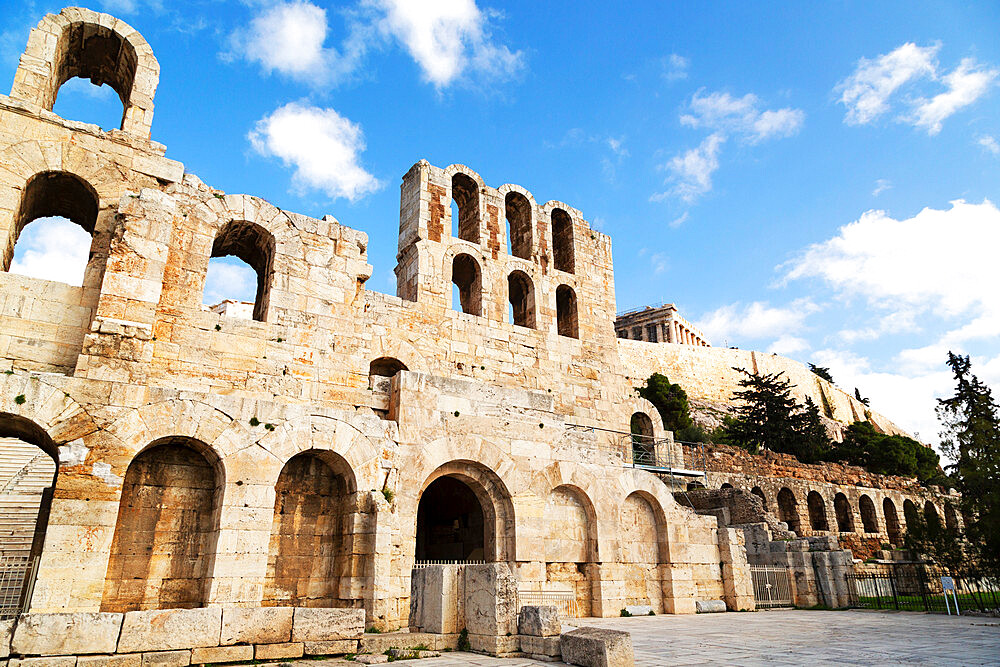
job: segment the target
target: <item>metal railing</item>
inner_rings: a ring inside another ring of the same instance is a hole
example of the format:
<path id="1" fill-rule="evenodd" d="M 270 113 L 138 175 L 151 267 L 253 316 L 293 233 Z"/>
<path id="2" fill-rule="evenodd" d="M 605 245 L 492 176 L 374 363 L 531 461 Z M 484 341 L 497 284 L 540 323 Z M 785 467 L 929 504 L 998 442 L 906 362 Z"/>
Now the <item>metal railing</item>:
<path id="1" fill-rule="evenodd" d="M 949 610 L 941 577 L 950 577 L 954 586 L 954 592 L 960 608 L 982 611 L 1000 610 L 1000 583 L 997 579 L 974 572 L 953 572 L 928 564 L 904 563 L 887 563 L 874 566 L 866 564 L 865 569 L 847 576 L 851 605 L 858 608 L 885 609 L 945 613 Z"/>
<path id="2" fill-rule="evenodd" d="M 754 592 L 756 607 L 762 609 L 793 606 L 788 569 L 782 566 L 767 566 L 749 565 L 750 569 Z"/>
<path id="3" fill-rule="evenodd" d="M 578 605 L 575 592 L 569 591 L 521 590 L 518 594 L 519 602 L 519 607 L 530 606 L 555 606 L 560 618 L 579 618 Z"/>
<path id="4" fill-rule="evenodd" d="M 487 563 L 483 560 L 419 560 L 414 562 L 413 569 L 417 569 L 437 565 L 478 565 Z"/>
<path id="5" fill-rule="evenodd" d="M 30 600 L 37 570 L 38 557 L 2 556 L 0 560 L 0 620 L 15 618 L 26 609 L 27 605 Z"/>

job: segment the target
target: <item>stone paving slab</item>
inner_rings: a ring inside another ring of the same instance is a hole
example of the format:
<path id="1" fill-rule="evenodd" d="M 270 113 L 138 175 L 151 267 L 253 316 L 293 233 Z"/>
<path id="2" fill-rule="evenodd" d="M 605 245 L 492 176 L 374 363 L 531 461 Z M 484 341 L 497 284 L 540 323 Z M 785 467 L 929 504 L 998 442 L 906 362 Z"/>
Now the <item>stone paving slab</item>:
<path id="1" fill-rule="evenodd" d="M 632 632 L 636 666 L 649 667 L 718 664 L 743 665 L 939 665 L 1000 665 L 1000 619 L 963 617 L 908 612 L 787 610 L 750 613 L 732 613 L 692 616 L 668 616 L 597 619 L 578 619 L 563 629 L 588 625 Z M 497 666 L 516 667 L 557 667 L 564 663 L 549 663 L 520 658 L 495 658 L 469 653 L 454 652 L 421 661 L 421 667 Z M 322 665 L 357 665 L 343 660 L 294 662 L 295 667 L 318 667 Z"/>

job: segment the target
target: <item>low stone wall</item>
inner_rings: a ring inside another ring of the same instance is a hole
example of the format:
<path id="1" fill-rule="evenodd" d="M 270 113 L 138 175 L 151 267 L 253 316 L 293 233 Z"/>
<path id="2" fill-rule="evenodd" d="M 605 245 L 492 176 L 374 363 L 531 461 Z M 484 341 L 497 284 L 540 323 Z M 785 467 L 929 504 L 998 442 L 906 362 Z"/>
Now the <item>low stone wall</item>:
<path id="1" fill-rule="evenodd" d="M 296 607 L 236 608 L 210 608 L 139 611 L 120 613 L 100 612 L 78 613 L 24 614 L 0 627 L 0 657 L 10 657 L 9 666 L 62 667 L 138 667 L 148 665 L 179 667 L 192 664 L 297 658 L 306 655 L 333 655 L 357 652 L 365 621 L 365 610 Z"/>

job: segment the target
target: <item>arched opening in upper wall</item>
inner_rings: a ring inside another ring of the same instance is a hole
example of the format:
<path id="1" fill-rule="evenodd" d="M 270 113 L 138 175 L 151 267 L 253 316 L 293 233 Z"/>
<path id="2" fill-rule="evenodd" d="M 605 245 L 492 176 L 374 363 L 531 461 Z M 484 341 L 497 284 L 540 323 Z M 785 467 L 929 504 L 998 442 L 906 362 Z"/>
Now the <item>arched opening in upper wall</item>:
<path id="1" fill-rule="evenodd" d="M 838 532 L 854 532 L 853 511 L 845 494 L 841 492 L 836 494 L 834 501 L 835 517 L 837 522 Z"/>
<path id="2" fill-rule="evenodd" d="M 230 221 L 219 231 L 214 241 L 207 274 L 203 300 L 215 313 L 239 318 L 266 321 L 269 304 L 269 293 L 272 280 L 276 243 L 272 234 L 259 225 L 243 221 Z M 248 299 L 252 294 L 253 300 L 252 307 Z"/>
<path id="3" fill-rule="evenodd" d="M 728 483 L 724 483 L 720 486 L 720 490 L 734 489 L 735 488 L 732 484 L 727 482 Z"/>
<path id="4" fill-rule="evenodd" d="M 478 244 L 480 240 L 479 188 L 475 180 L 463 173 L 455 173 L 452 178 L 452 235 L 457 238 Z"/>
<path id="5" fill-rule="evenodd" d="M 551 214 L 554 269 L 571 273 L 575 273 L 575 258 L 574 245 L 573 222 L 569 214 L 561 208 L 554 208 Z"/>
<path id="6" fill-rule="evenodd" d="M 369 377 L 375 376 L 389 378 L 393 377 L 401 371 L 408 370 L 407 366 L 401 361 L 392 357 L 380 357 L 371 362 L 369 368 Z"/>
<path id="7" fill-rule="evenodd" d="M 902 544 L 901 529 L 895 504 L 888 496 L 883 502 L 883 511 L 886 527 L 887 536 L 891 544 L 898 547 Z"/>
<path id="8" fill-rule="evenodd" d="M 946 501 L 944 506 L 945 524 L 946 528 L 950 531 L 954 531 L 958 529 L 958 514 L 954 506 L 951 501 Z"/>
<path id="9" fill-rule="evenodd" d="M 764 493 L 760 487 L 756 486 L 751 489 L 751 493 L 756 496 L 760 498 L 764 510 L 766 511 L 768 510 L 766 498 Z"/>
<path id="10" fill-rule="evenodd" d="M 2 269 L 13 273 L 80 286 L 86 282 L 99 209 L 99 197 L 91 185 L 76 175 L 62 171 L 47 171 L 34 175 L 25 185 L 14 221 L 14 227 L 2 257 Z"/>
<path id="11" fill-rule="evenodd" d="M 574 338 L 579 338 L 577 300 L 576 295 L 573 289 L 567 285 L 560 285 L 556 291 L 557 333 L 562 336 Z"/>
<path id="12" fill-rule="evenodd" d="M 471 315 L 482 315 L 482 276 L 479 264 L 472 256 L 464 253 L 455 256 L 452 262 L 452 281 L 453 285 L 452 308 Z"/>
<path id="13" fill-rule="evenodd" d="M 793 492 L 785 486 L 778 493 L 777 498 L 779 513 L 779 519 L 788 525 L 789 530 L 800 533 L 800 524 L 797 507 L 797 502 Z"/>
<path id="14" fill-rule="evenodd" d="M 825 531 L 829 530 L 829 526 L 826 513 L 825 503 L 821 495 L 815 491 L 810 491 L 807 496 L 807 505 L 811 528 L 815 531 Z"/>
<path id="15" fill-rule="evenodd" d="M 653 422 L 645 412 L 636 412 L 631 416 L 630 423 L 632 465 L 656 466 Z"/>
<path id="16" fill-rule="evenodd" d="M 511 324 L 531 328 L 536 328 L 535 298 L 533 284 L 529 276 L 523 271 L 515 270 L 508 277 L 509 316 Z"/>
<path id="17" fill-rule="evenodd" d="M 531 258 L 532 248 L 531 206 L 529 200 L 521 193 L 512 191 L 507 193 L 505 197 L 505 212 L 507 223 L 508 254 L 527 260 Z"/>
<path id="18" fill-rule="evenodd" d="M 878 533 L 878 524 L 875 505 L 871 498 L 867 495 L 861 495 L 859 499 L 859 508 L 864 531 L 866 533 Z"/>

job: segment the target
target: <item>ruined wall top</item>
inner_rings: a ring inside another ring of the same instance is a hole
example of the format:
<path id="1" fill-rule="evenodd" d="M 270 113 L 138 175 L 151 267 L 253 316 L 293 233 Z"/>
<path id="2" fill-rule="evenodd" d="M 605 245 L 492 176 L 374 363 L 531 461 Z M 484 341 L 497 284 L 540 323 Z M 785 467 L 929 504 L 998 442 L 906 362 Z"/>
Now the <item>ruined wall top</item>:
<path id="1" fill-rule="evenodd" d="M 124 109 L 120 130 L 145 139 L 150 137 L 153 112 L 153 101 L 159 77 L 159 65 L 148 43 L 134 28 L 110 15 L 76 7 L 67 7 L 58 14 L 47 14 L 30 33 L 26 48 L 21 57 L 10 95 L 12 99 L 39 110 L 52 111 L 60 86 L 73 77 L 89 79 L 96 85 L 108 84 L 119 95 Z"/>

